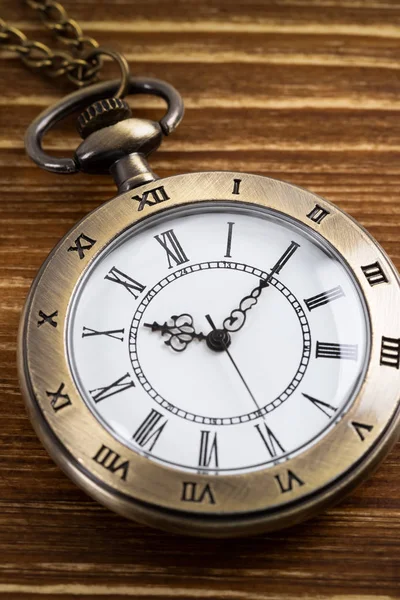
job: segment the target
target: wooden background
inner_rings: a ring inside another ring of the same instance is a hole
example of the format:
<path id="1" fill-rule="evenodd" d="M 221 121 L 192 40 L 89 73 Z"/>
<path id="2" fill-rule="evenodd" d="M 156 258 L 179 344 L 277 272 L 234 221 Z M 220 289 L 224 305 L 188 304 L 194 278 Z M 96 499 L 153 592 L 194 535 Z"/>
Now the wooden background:
<path id="1" fill-rule="evenodd" d="M 94 503 L 61 473 L 42 448 L 27 419 L 17 383 L 15 360 L 18 318 L 32 278 L 54 244 L 82 216 L 115 193 L 111 178 L 86 176 L 60 177 L 41 171 L 24 156 L 23 131 L 38 112 L 70 89 L 24 70 L 16 58 L 3 52 L 0 58 L 0 572 L 0 598 L 76 598 L 199 599 L 256 600 L 267 598 L 290 599 L 400 598 L 400 448 L 399 444 L 376 474 L 340 505 L 310 522 L 279 533 L 235 541 L 197 540 L 174 536 L 128 522 Z M 400 1 L 394 0 L 71 0 L 64 4 L 88 34 L 128 56 L 135 74 L 166 78 L 182 92 L 188 109 L 182 125 L 154 158 L 152 165 L 161 176 L 207 169 L 245 170 L 289 180 L 333 200 L 369 229 L 400 268 Z M 32 36 L 54 44 L 31 12 L 20 0 L 0 0 L 0 15 Z M 49 137 L 48 148 L 70 154 L 78 139 L 68 124 Z M 134 102 L 141 114 L 155 119 L 160 113 L 160 104 L 143 98 Z M 116 73 L 110 65 L 107 76 Z"/>

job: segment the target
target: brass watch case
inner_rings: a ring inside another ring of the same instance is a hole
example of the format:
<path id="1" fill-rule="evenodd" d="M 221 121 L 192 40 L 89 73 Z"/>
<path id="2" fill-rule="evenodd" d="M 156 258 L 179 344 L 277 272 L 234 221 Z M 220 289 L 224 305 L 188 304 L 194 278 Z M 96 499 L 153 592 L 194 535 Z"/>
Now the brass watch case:
<path id="1" fill-rule="evenodd" d="M 147 184 L 116 197 L 89 214 L 64 237 L 46 260 L 32 286 L 22 317 L 19 336 L 18 361 L 21 387 L 29 415 L 38 435 L 52 457 L 71 479 L 91 496 L 117 513 L 173 532 L 216 537 L 242 535 L 285 527 L 310 517 L 322 508 L 336 501 L 368 475 L 394 444 L 400 434 L 400 369 L 380 364 L 382 336 L 400 339 L 400 287 L 398 274 L 389 259 L 375 241 L 351 218 L 335 206 L 307 191 L 283 182 L 250 174 L 223 172 L 206 172 L 174 176 Z M 334 246 L 347 263 L 363 293 L 371 326 L 371 350 L 365 378 L 357 396 L 342 420 L 314 445 L 285 463 L 250 473 L 217 476 L 179 471 L 147 459 L 115 439 L 99 422 L 79 394 L 69 366 L 66 348 L 66 331 L 69 306 L 76 286 L 90 265 L 116 237 L 141 220 L 171 208 L 211 200 L 250 203 L 285 214 L 312 229 Z M 93 459 L 103 445 L 130 462 L 126 480 Z M 139 209 L 139 203 L 132 198 L 161 185 L 165 187 L 169 200 Z M 385 272 L 388 283 L 371 286 L 360 267 L 377 262 Z M 60 411 L 52 408 L 48 391 L 56 392 L 62 383 L 71 403 Z M 82 233 L 96 242 L 83 258 L 68 250 Z M 196 502 L 183 500 L 183 487 L 189 483 L 199 498 L 209 484 L 211 492 Z M 58 310 L 57 328 L 46 323 L 38 327 L 39 311 L 49 314 Z M 312 221 L 308 216 L 317 205 L 330 213 L 319 223 Z M 293 488 L 283 493 L 278 480 L 288 487 L 291 471 L 302 484 L 292 480 Z M 240 194 L 234 194 L 234 179 L 241 179 Z M 370 429 L 356 430 L 354 423 L 369 425 Z"/>

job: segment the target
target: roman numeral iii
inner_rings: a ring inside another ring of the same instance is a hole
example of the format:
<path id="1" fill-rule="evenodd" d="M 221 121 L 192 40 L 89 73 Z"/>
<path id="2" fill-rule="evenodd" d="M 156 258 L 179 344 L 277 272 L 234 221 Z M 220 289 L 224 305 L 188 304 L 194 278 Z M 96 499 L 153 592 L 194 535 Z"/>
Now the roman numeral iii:
<path id="1" fill-rule="evenodd" d="M 162 246 L 166 253 L 169 267 L 169 270 L 175 266 L 188 262 L 188 259 L 173 229 L 171 229 L 158 235 L 154 236 L 158 243 Z"/>
<path id="2" fill-rule="evenodd" d="M 358 346 L 349 344 L 327 343 L 322 343 L 317 341 L 316 348 L 316 358 L 329 358 L 338 359 L 357 360 L 358 354 Z"/>
<path id="3" fill-rule="evenodd" d="M 392 367 L 399 369 L 400 365 L 400 338 L 391 338 L 382 336 L 381 348 L 380 359 L 380 365 Z"/>
<path id="4" fill-rule="evenodd" d="M 324 305 L 339 298 L 344 297 L 345 295 L 340 285 L 336 287 L 331 289 L 305 300 L 304 301 L 307 307 L 310 311 L 316 308 Z"/>

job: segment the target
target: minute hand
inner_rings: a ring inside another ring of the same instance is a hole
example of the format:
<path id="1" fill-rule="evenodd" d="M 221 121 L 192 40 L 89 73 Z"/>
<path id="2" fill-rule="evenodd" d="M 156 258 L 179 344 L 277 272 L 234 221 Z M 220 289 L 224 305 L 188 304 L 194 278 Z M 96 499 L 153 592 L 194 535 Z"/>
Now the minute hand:
<path id="1" fill-rule="evenodd" d="M 297 243 L 292 241 L 290 245 L 278 260 L 265 279 L 261 279 L 259 285 L 252 290 L 249 295 L 245 296 L 241 301 L 238 307 L 233 310 L 228 318 L 225 319 L 223 323 L 223 328 L 227 331 L 232 332 L 239 331 L 244 325 L 246 321 L 246 314 L 252 307 L 256 305 L 263 289 L 269 286 L 270 281 L 275 274 L 279 274 L 284 265 L 285 265 L 300 245 Z"/>

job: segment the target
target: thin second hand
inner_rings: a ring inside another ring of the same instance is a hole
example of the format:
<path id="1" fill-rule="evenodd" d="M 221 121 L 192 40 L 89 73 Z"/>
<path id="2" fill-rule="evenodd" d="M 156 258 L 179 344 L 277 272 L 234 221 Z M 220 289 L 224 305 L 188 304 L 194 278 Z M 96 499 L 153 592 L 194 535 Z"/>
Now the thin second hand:
<path id="1" fill-rule="evenodd" d="M 238 367 L 232 356 L 229 351 L 227 346 L 226 345 L 222 340 L 221 342 L 222 344 L 224 349 L 232 363 L 248 392 L 258 409 L 260 411 L 260 407 L 250 389 Z M 210 315 L 205 316 L 211 327 L 216 331 L 216 327 Z"/>

